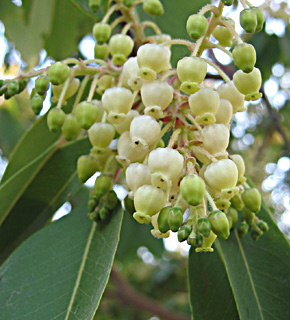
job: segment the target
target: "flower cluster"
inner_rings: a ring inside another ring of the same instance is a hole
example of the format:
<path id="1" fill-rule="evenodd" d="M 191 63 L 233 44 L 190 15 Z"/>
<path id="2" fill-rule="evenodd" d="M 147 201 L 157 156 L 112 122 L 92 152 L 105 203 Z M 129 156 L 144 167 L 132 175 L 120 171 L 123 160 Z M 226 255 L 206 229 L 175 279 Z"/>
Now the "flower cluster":
<path id="1" fill-rule="evenodd" d="M 196 247 L 196 251 L 214 251 L 211 247 L 216 238 L 227 239 L 231 229 L 237 227 L 239 235 L 243 238 L 250 229 L 253 239 L 257 240 L 268 228 L 267 224 L 256 216 L 260 211 L 261 197 L 258 191 L 246 184 L 244 160 L 239 154 L 231 155 L 227 152 L 230 136 L 230 127 L 233 114 L 246 110 L 245 101 L 260 99 L 261 73 L 255 66 L 256 60 L 255 48 L 241 40 L 235 29 L 234 21 L 222 15 L 224 6 L 232 5 L 232 1 L 223 0 L 218 6 L 208 5 L 188 18 L 186 29 L 193 41 L 174 39 L 160 31 L 157 25 L 149 21 L 138 24 L 133 15 L 137 1 L 117 1 L 110 8 L 104 19 L 93 27 L 93 34 L 96 40 L 94 60 L 80 61 L 73 59 L 54 63 L 38 77 L 31 98 L 31 104 L 36 115 L 41 111 L 43 100 L 50 84 L 53 92 L 52 105 L 47 117 L 48 128 L 53 132 L 62 131 L 66 140 L 72 140 L 87 134 L 92 146 L 90 154 L 81 156 L 78 161 L 78 172 L 80 181 L 84 182 L 98 170 L 103 174 L 97 178 L 89 203 L 90 218 L 96 221 L 107 219 L 117 200 L 112 190 L 114 183 L 125 183 L 128 190 L 128 197 L 125 201 L 125 206 L 139 223 L 153 223 L 152 236 L 159 238 L 169 237 L 170 231 L 178 233 L 178 239 Z M 232 81 L 212 60 L 207 59 L 203 53 L 213 48 L 217 48 L 228 54 L 239 69 L 234 73 Z M 247 7 L 240 13 L 240 23 L 246 32 L 257 32 L 263 28 L 263 13 L 259 8 Z M 179 60 L 175 69 L 171 65 L 171 45 L 186 45 L 192 54 Z M 147 13 L 158 16 L 164 12 L 160 0 L 145 0 L 142 7 Z M 216 88 L 214 82 L 207 82 L 208 65 L 214 66 L 224 82 Z M 146 26 L 152 27 L 157 34 L 146 38 L 143 31 Z M 109 24 L 109 17 L 115 11 L 119 11 L 124 15 Z M 128 19 L 121 32 L 112 35 L 114 27 Z M 63 107 L 76 94 L 71 110 L 64 112 Z M 90 84 L 89 95 L 84 99 L 84 90 Z M 97 6 L 98 1 L 90 1 L 92 7 Z M 210 13 L 210 19 L 205 18 L 204 13 Z M 134 37 L 127 35 L 130 29 Z"/>

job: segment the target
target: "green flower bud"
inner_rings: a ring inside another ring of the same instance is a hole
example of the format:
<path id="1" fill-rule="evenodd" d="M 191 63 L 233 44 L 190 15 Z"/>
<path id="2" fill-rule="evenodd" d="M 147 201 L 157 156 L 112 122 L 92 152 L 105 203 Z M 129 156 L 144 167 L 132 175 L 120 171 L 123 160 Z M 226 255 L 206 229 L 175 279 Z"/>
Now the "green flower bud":
<path id="1" fill-rule="evenodd" d="M 10 81 L 7 86 L 7 94 L 11 97 L 19 93 L 19 85 L 18 81 Z"/>
<path id="2" fill-rule="evenodd" d="M 106 75 L 101 76 L 98 80 L 97 87 L 97 94 L 98 92 L 101 96 L 105 91 L 105 90 L 112 87 L 114 79 L 114 77 L 110 75 L 104 74 Z"/>
<path id="3" fill-rule="evenodd" d="M 103 43 L 107 42 L 111 35 L 111 30 L 110 25 L 106 23 L 100 22 L 101 23 L 96 23 L 93 28 L 93 32 L 92 30 L 93 35 L 99 44 L 103 44 Z"/>
<path id="4" fill-rule="evenodd" d="M 238 234 L 240 238 L 244 238 L 247 234 L 249 230 L 249 225 L 245 222 L 244 221 L 240 223 L 238 230 Z"/>
<path id="5" fill-rule="evenodd" d="M 214 233 L 221 239 L 225 239 L 224 240 L 228 238 L 230 234 L 229 229 L 229 225 L 228 220 L 224 212 L 218 210 L 213 212 L 209 215 L 208 219 L 210 223 L 212 228 L 211 228 Z"/>
<path id="6" fill-rule="evenodd" d="M 49 80 L 47 76 L 43 76 L 43 75 L 37 78 L 35 82 L 35 89 L 38 94 L 42 96 L 44 96 L 49 87 Z"/>
<path id="7" fill-rule="evenodd" d="M 256 188 L 249 188 L 244 191 L 242 195 L 242 199 L 246 207 L 250 210 L 256 213 L 257 213 L 260 211 L 261 205 L 261 196 L 259 192 Z"/>
<path id="8" fill-rule="evenodd" d="M 43 107 L 43 99 L 40 95 L 36 93 L 36 95 L 35 93 L 31 99 L 31 107 L 35 115 L 38 115 L 42 109 Z"/>
<path id="9" fill-rule="evenodd" d="M 19 80 L 19 94 L 21 92 L 26 88 L 27 84 L 27 80 L 26 79 L 23 79 Z M 0 86 L 1 88 L 1 84 Z"/>
<path id="10" fill-rule="evenodd" d="M 99 218 L 99 212 L 93 211 L 94 212 L 90 212 L 89 215 L 88 214 L 90 220 L 97 222 Z"/>
<path id="11" fill-rule="evenodd" d="M 257 241 L 260 237 L 261 236 L 263 235 L 263 231 L 258 228 L 251 231 L 251 236 L 254 241 Z"/>
<path id="12" fill-rule="evenodd" d="M 130 213 L 132 216 L 136 210 L 135 209 L 134 205 L 134 201 L 127 196 L 126 197 L 124 200 L 124 204 L 126 211 Z"/>
<path id="13" fill-rule="evenodd" d="M 48 77 L 50 82 L 54 85 L 59 85 L 63 84 L 70 75 L 70 68 L 65 64 L 61 62 L 56 62 L 49 67 L 48 72 Z"/>
<path id="14" fill-rule="evenodd" d="M 178 207 L 174 207 L 169 211 L 168 218 L 168 223 L 170 230 L 174 231 L 172 232 L 177 232 L 183 222 L 183 212 L 182 208 Z"/>
<path id="15" fill-rule="evenodd" d="M 78 135 L 81 129 L 81 128 L 75 116 L 76 115 L 70 114 L 68 116 L 67 114 L 62 127 L 62 132 L 66 140 L 69 141 L 74 140 Z"/>
<path id="16" fill-rule="evenodd" d="M 239 68 L 246 73 L 248 73 L 252 71 L 255 65 L 256 61 L 256 53 L 255 49 L 251 44 L 243 43 L 238 45 L 234 48 L 234 49 L 232 53 L 234 62 L 238 68 Z"/>
<path id="17" fill-rule="evenodd" d="M 263 12 L 260 8 L 256 7 L 251 7 L 252 10 L 255 11 L 257 18 L 257 25 L 255 31 L 256 32 L 258 32 L 262 30 L 263 29 L 264 21 L 264 16 Z"/>
<path id="18" fill-rule="evenodd" d="M 189 17 L 186 24 L 186 28 L 187 32 L 192 39 L 198 39 L 205 35 L 208 28 L 208 22 L 206 18 L 203 15 L 195 14 Z"/>
<path id="19" fill-rule="evenodd" d="M 171 211 L 172 207 L 168 206 L 170 207 L 164 207 L 160 212 L 157 219 L 158 227 L 159 230 L 163 233 L 165 233 L 170 230 L 169 224 L 168 222 L 169 212 Z"/>
<path id="20" fill-rule="evenodd" d="M 93 156 L 89 155 L 84 155 L 80 157 L 79 156 L 77 163 L 77 169 L 78 175 L 80 182 L 84 183 L 85 182 L 97 171 L 99 170 L 99 164 Z"/>
<path id="21" fill-rule="evenodd" d="M 88 202 L 88 208 L 89 212 L 93 212 L 96 207 L 98 203 L 98 200 L 95 198 L 91 198 Z"/>
<path id="22" fill-rule="evenodd" d="M 212 34 L 219 42 L 219 44 L 225 47 L 230 46 L 232 46 L 232 38 L 233 38 L 232 34 L 228 28 L 222 25 L 217 25 L 214 30 Z M 224 18 L 223 16 L 222 20 L 227 21 L 234 29 L 235 27 L 235 25 L 234 20 L 233 20 L 229 18 Z"/>
<path id="23" fill-rule="evenodd" d="M 257 25 L 257 16 L 255 11 L 251 9 L 245 9 L 240 12 L 240 23 L 242 27 L 247 33 L 251 33 L 255 32 Z"/>
<path id="24" fill-rule="evenodd" d="M 232 217 L 227 214 L 226 213 L 227 220 L 228 219 L 229 227 L 230 231 L 232 228 Z"/>
<path id="25" fill-rule="evenodd" d="M 134 0 L 122 0 L 123 5 L 127 7 L 127 8 L 131 8 L 133 6 L 134 2 Z"/>
<path id="26" fill-rule="evenodd" d="M 164 11 L 162 4 L 159 0 L 145 0 L 143 4 L 143 10 L 147 13 L 153 16 L 159 16 L 163 15 Z"/>
<path id="27" fill-rule="evenodd" d="M 96 44 L 94 48 L 94 53 L 95 59 L 106 60 L 107 56 L 108 58 L 109 52 L 109 48 L 107 44 L 101 44 L 103 45 Z"/>
<path id="28" fill-rule="evenodd" d="M 95 12 L 99 9 L 100 5 L 100 0 L 89 0 L 89 8 L 94 12 Z"/>
<path id="29" fill-rule="evenodd" d="M 83 101 L 76 106 L 75 111 L 76 118 L 79 123 L 80 123 L 81 127 L 87 130 L 91 127 L 96 120 L 98 116 L 98 112 L 99 112 L 97 105 L 94 104 L 90 102 L 84 101 Z"/>
<path id="30" fill-rule="evenodd" d="M 238 214 L 237 210 L 236 210 L 233 208 L 229 208 L 227 212 L 227 216 L 231 217 L 232 223 L 232 228 L 233 228 L 237 225 L 238 219 Z"/>
<path id="31" fill-rule="evenodd" d="M 122 65 L 126 62 L 127 58 L 131 53 L 134 47 L 134 42 L 131 37 L 128 36 L 123 34 L 117 34 L 113 36 L 112 36 L 109 42 L 109 50 L 110 52 L 113 57 L 113 63 L 120 65 Z"/>
<path id="32" fill-rule="evenodd" d="M 180 184 L 180 191 L 183 197 L 189 205 L 195 206 L 200 204 L 202 202 L 205 192 L 205 184 L 203 180 L 197 175 L 189 175 L 182 179 L 182 180 Z"/>
<path id="33" fill-rule="evenodd" d="M 253 224 L 255 216 L 254 212 L 253 212 L 246 207 L 245 206 L 242 210 L 242 218 L 250 227 Z"/>
<path id="34" fill-rule="evenodd" d="M 109 209 L 105 207 L 101 207 L 99 211 L 99 216 L 101 220 L 105 220 L 109 217 L 110 213 L 110 210 Z"/>
<path id="35" fill-rule="evenodd" d="M 233 208 L 240 211 L 244 207 L 244 203 L 243 203 L 239 194 L 236 195 L 230 199 L 231 205 Z"/>
<path id="36" fill-rule="evenodd" d="M 195 249 L 196 252 L 212 252 L 214 251 L 212 247 L 213 244 L 217 236 L 211 231 L 209 236 L 208 237 L 204 237 L 203 240 L 202 245 L 198 248 Z"/>
<path id="37" fill-rule="evenodd" d="M 105 175 L 100 175 L 100 176 L 96 178 L 94 188 L 96 197 L 98 198 L 101 197 L 106 194 L 110 190 L 113 188 L 113 182 L 111 178 Z"/>
<path id="38" fill-rule="evenodd" d="M 261 220 L 257 223 L 257 227 L 259 227 L 263 232 L 267 232 L 269 230 L 269 226 L 268 225 L 265 221 Z"/>
<path id="39" fill-rule="evenodd" d="M 188 245 L 192 246 L 196 246 L 197 244 L 197 236 L 194 230 L 193 229 L 187 238 L 187 241 Z"/>
<path id="40" fill-rule="evenodd" d="M 203 218 L 199 218 L 197 222 L 197 228 L 199 232 L 200 233 L 205 237 L 209 237 L 211 229 L 211 225 L 208 219 L 204 217 Z"/>
<path id="41" fill-rule="evenodd" d="M 113 190 L 109 190 L 107 194 L 105 194 L 103 201 L 105 207 L 109 209 L 109 210 L 113 210 L 117 205 L 119 202 L 119 200 L 116 194 Z"/>
<path id="42" fill-rule="evenodd" d="M 65 114 L 61 109 L 55 108 L 50 110 L 47 117 L 47 121 L 48 127 L 51 132 L 56 132 L 60 130 L 64 122 L 65 118 Z"/>
<path id="43" fill-rule="evenodd" d="M 226 6 L 231 6 L 232 5 L 234 0 L 222 0 L 221 2 Z"/>
<path id="44" fill-rule="evenodd" d="M 185 225 L 181 227 L 178 231 L 178 241 L 181 242 L 185 241 L 187 239 L 191 232 L 191 227 L 187 225 Z"/>

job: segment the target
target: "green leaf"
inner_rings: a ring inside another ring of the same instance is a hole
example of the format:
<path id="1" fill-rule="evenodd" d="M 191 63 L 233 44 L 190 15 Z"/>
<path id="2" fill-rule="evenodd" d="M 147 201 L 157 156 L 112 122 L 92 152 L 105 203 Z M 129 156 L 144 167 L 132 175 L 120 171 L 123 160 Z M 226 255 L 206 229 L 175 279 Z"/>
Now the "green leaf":
<path id="1" fill-rule="evenodd" d="M 164 9 L 164 14 L 160 17 L 153 17 L 145 13 L 142 8 L 142 4 L 137 6 L 137 11 L 141 21 L 148 20 L 153 21 L 157 23 L 163 33 L 170 34 L 172 38 L 190 39 L 186 31 L 186 24 L 188 17 L 192 14 L 196 13 L 202 7 L 207 4 L 211 2 L 210 0 L 190 1 L 186 0 L 180 0 L 178 1 L 161 1 L 163 5 Z M 173 67 L 176 67 L 177 61 L 186 55 L 189 55 L 189 50 L 184 46 L 173 46 L 171 60 Z"/>
<path id="2" fill-rule="evenodd" d="M 7 260 L 0 270 L 1 281 L 0 285 L 1 297 L 0 314 L 3 319 L 13 319 L 30 320 L 35 319 L 50 320 L 92 319 L 108 280 L 119 238 L 119 234 L 122 220 L 122 211 L 120 207 L 116 209 L 110 221 L 103 225 L 97 225 L 88 219 L 86 207 L 81 207 L 68 215 L 44 228 L 29 239 Z"/>
<path id="3" fill-rule="evenodd" d="M 214 319 L 225 320 L 240 320 L 236 307 L 234 298 L 223 263 L 216 250 L 212 253 L 196 253 L 193 247 L 191 247 L 189 255 L 188 273 L 189 291 L 189 300 L 194 320 L 210 320 Z"/>
<path id="4" fill-rule="evenodd" d="M 93 23 L 68 0 L 52 0 L 48 1 L 34 0 L 23 0 L 22 6 L 18 7 L 10 1 L 0 1 L 0 19 L 4 24 L 6 28 L 6 35 L 8 39 L 15 43 L 15 47 L 21 52 L 22 57 L 27 63 L 30 68 L 38 64 L 39 57 L 39 53 L 42 48 L 46 49 L 49 56 L 57 60 L 63 59 L 73 54 L 78 51 L 78 44 L 81 38 L 89 32 Z"/>
<path id="5" fill-rule="evenodd" d="M 76 165 L 78 157 L 89 152 L 91 146 L 87 138 L 64 145 L 64 146 L 57 150 L 54 149 L 53 154 L 50 153 L 46 156 L 42 156 L 38 163 L 39 169 L 34 175 L 26 177 L 30 173 L 30 169 L 35 165 L 35 161 L 25 170 L 11 179 L 0 188 L 0 207 L 6 210 L 7 217 L 0 229 L 0 262 L 5 260 L 10 253 L 22 242 L 33 233 L 43 227 L 52 216 L 55 211 L 66 201 L 69 200 L 70 193 L 78 188 L 81 184 L 78 179 Z M 20 192 L 16 194 L 12 190 Z M 18 185 L 23 186 L 17 189 Z M 24 179 L 28 179 L 28 184 Z"/>
<path id="6" fill-rule="evenodd" d="M 269 224 L 269 230 L 259 240 L 255 242 L 248 236 L 244 239 L 240 240 L 236 232 L 232 233 L 230 237 L 227 241 L 219 241 L 217 248 L 224 262 L 240 315 L 242 320 L 251 319 L 271 320 L 274 319 L 288 319 L 290 314 L 290 304 L 289 300 L 290 284 L 289 278 L 290 270 L 290 246 L 289 242 L 281 232 L 267 209 L 263 206 L 258 216 Z"/>
<path id="7" fill-rule="evenodd" d="M 77 7 L 85 13 L 92 17 L 98 21 L 100 21 L 107 11 L 108 9 L 108 0 L 101 0 L 101 4 L 99 9 L 97 12 L 93 12 L 89 7 L 89 0 L 71 0 Z"/>
<path id="8" fill-rule="evenodd" d="M 129 213 L 125 211 L 124 216 L 124 220 L 122 226 L 120 238 L 120 242 L 118 248 L 116 257 L 122 262 L 126 261 L 130 261 L 136 259 L 137 253 L 137 249 L 142 246 L 147 247 L 149 251 L 158 257 L 161 257 L 164 252 L 164 245 L 162 239 L 155 239 L 151 234 L 150 230 L 153 228 L 151 224 L 149 225 L 142 225 L 137 222 Z M 132 241 L 132 235 L 139 235 L 134 237 L 134 241 Z"/>

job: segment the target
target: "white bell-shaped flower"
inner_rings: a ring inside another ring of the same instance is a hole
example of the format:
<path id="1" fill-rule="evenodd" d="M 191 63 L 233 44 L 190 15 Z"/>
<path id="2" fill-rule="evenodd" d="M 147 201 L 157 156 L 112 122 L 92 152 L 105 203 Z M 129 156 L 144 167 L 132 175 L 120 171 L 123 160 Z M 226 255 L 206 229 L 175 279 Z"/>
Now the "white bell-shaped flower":
<path id="1" fill-rule="evenodd" d="M 204 174 L 205 181 L 212 189 L 220 191 L 224 189 L 231 189 L 235 187 L 237 183 L 238 177 L 238 168 L 232 160 L 228 159 L 224 159 L 214 162 L 207 166 L 203 174 Z"/>
<path id="2" fill-rule="evenodd" d="M 135 117 L 139 115 L 139 112 L 137 110 L 133 110 L 131 109 L 126 115 L 124 121 L 118 124 L 114 124 L 114 127 L 117 132 L 121 135 L 123 132 L 128 131 L 130 130 L 130 126 L 132 121 Z"/>
<path id="3" fill-rule="evenodd" d="M 104 108 L 108 113 L 108 118 L 110 122 L 115 123 L 119 123 L 125 120 L 127 114 L 132 107 L 134 100 L 134 96 L 131 91 L 125 88 L 113 87 L 115 88 L 108 88 L 102 96 L 102 103 Z"/>
<path id="4" fill-rule="evenodd" d="M 141 90 L 141 95 L 142 101 L 145 107 L 144 113 L 148 115 L 155 117 L 153 118 L 158 118 L 162 116 L 162 111 L 166 109 L 171 102 L 173 98 L 173 88 L 166 82 L 162 82 L 157 80 L 152 82 L 148 82 L 142 85 Z"/>
<path id="5" fill-rule="evenodd" d="M 127 60 L 123 66 L 121 77 L 122 77 L 122 86 L 125 87 L 130 88 L 134 90 L 140 90 L 142 83 L 140 77 L 139 75 L 138 77 L 139 67 L 137 61 L 137 57 L 132 57 Z"/>
<path id="6" fill-rule="evenodd" d="M 192 113 L 195 117 L 197 122 L 201 124 L 211 124 L 216 121 L 215 116 L 220 104 L 219 94 L 211 88 L 203 88 L 197 92 L 189 96 L 189 100 L 188 100 L 190 108 Z"/>
<path id="7" fill-rule="evenodd" d="M 224 99 L 220 99 L 220 105 L 215 115 L 217 125 L 218 124 L 224 124 L 228 126 L 228 128 L 231 121 L 233 113 L 233 108 L 229 100 Z"/>
<path id="8" fill-rule="evenodd" d="M 157 74 L 169 68 L 170 62 L 170 56 L 168 52 L 168 49 L 160 45 L 147 43 L 147 44 L 140 46 L 137 52 L 137 59 L 138 65 L 140 69 L 138 75 L 142 78 L 146 80 L 156 80 Z"/>
<path id="9" fill-rule="evenodd" d="M 245 176 L 244 178 L 245 170 L 245 165 L 244 160 L 241 155 L 237 154 L 230 156 L 231 160 L 235 163 L 238 169 L 238 184 L 241 184 L 245 182 L 246 180 Z"/>
<path id="10" fill-rule="evenodd" d="M 161 189 L 155 187 L 151 185 L 144 185 L 137 189 L 134 195 L 134 206 L 136 211 L 132 216 L 140 223 L 151 223 L 151 217 L 158 213 L 165 205 L 167 201 L 167 197 L 165 192 Z"/>
<path id="11" fill-rule="evenodd" d="M 148 164 L 152 175 L 151 178 L 152 185 L 159 187 L 167 191 L 172 185 L 172 181 L 178 178 L 183 168 L 184 160 L 183 156 L 176 150 L 169 147 L 165 148 L 158 148 L 150 152 L 148 159 Z"/>
<path id="12" fill-rule="evenodd" d="M 230 82 L 222 84 L 217 88 L 219 95 L 221 99 L 225 99 L 230 101 L 232 105 L 233 109 L 233 113 L 244 111 L 246 110 L 245 105 L 244 107 L 245 99 L 244 95 L 240 93 L 234 84 L 232 80 Z"/>
<path id="13" fill-rule="evenodd" d="M 227 155 L 226 150 L 228 146 L 229 142 L 230 134 L 229 129 L 226 125 L 222 124 L 214 124 L 206 126 L 202 129 L 200 136 L 202 143 L 202 147 L 214 156 L 217 157 L 222 157 L 225 155 Z"/>
<path id="14" fill-rule="evenodd" d="M 126 167 L 130 165 L 131 162 L 138 162 L 144 160 L 145 157 L 148 152 L 148 148 L 138 149 L 136 148 L 132 142 L 129 131 L 125 131 L 120 137 L 118 141 L 117 149 L 118 151 L 118 156 L 116 156 L 116 160 L 121 164 Z"/>
<path id="15" fill-rule="evenodd" d="M 130 128 L 130 134 L 132 141 L 135 145 L 137 148 L 141 148 L 150 146 L 157 142 L 159 138 L 161 130 L 159 123 L 152 117 L 147 115 L 142 115 L 134 118 L 131 123 Z"/>
<path id="16" fill-rule="evenodd" d="M 254 68 L 252 72 L 248 73 L 246 73 L 241 70 L 236 71 L 234 75 L 233 76 L 233 81 L 236 87 L 239 91 L 241 93 L 245 96 L 246 101 L 257 100 L 262 97 L 262 95 L 259 91 L 261 87 L 262 82 L 262 78 L 260 70 L 258 68 Z"/>
<path id="17" fill-rule="evenodd" d="M 151 173 L 148 165 L 144 164 L 137 163 L 133 163 L 131 164 L 130 164 L 126 171 L 125 176 L 126 174 L 126 182 L 129 188 L 132 192 L 133 193 L 129 193 L 129 196 L 133 196 L 134 192 L 140 187 L 144 185 L 150 185 L 151 183 Z"/>
<path id="18" fill-rule="evenodd" d="M 94 123 L 88 131 L 88 136 L 90 141 L 93 146 L 94 147 L 98 148 L 103 149 L 107 148 L 113 139 L 115 134 L 115 130 L 113 126 L 110 124 L 97 122 L 99 123 Z"/>

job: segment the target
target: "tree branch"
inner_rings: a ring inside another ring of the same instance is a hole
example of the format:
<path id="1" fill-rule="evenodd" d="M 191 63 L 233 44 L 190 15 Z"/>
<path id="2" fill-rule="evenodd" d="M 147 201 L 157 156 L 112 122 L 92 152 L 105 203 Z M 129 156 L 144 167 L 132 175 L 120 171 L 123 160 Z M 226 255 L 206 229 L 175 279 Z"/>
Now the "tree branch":
<path id="1" fill-rule="evenodd" d="M 165 320 L 190 320 L 190 317 L 176 312 L 165 307 L 161 304 L 157 303 L 153 300 L 142 294 L 130 286 L 113 268 L 111 272 L 110 278 L 116 286 L 115 291 L 110 291 L 106 294 L 111 297 L 118 298 L 123 304 L 128 305 L 132 305 L 135 307 L 153 314 Z"/>

